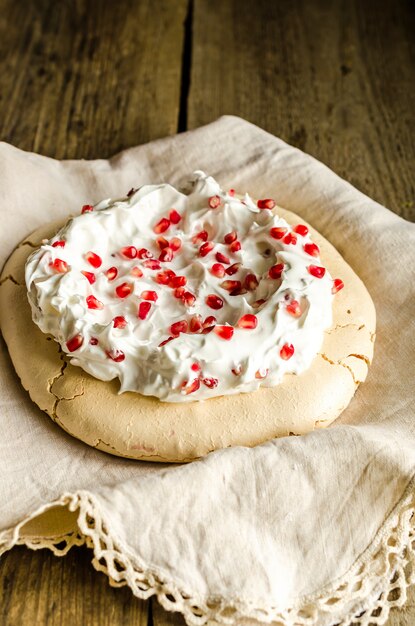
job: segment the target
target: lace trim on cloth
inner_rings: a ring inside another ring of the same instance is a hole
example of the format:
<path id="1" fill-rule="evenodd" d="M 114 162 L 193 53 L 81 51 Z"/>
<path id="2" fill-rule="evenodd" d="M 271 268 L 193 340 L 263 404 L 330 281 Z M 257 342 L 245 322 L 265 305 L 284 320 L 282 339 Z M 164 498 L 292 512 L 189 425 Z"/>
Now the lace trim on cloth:
<path id="1" fill-rule="evenodd" d="M 182 613 L 188 626 L 201 626 L 212 620 L 224 624 L 234 624 L 245 619 L 251 619 L 280 626 L 321 626 L 325 625 L 348 626 L 380 626 L 386 622 L 391 608 L 403 606 L 407 598 L 407 588 L 415 582 L 415 492 L 412 480 L 409 488 L 377 535 L 374 541 L 347 573 L 330 589 L 325 589 L 301 599 L 293 606 L 282 610 L 273 606 L 259 607 L 249 602 L 216 597 L 202 598 L 188 590 L 182 589 L 165 573 L 145 564 L 115 537 L 101 515 L 99 502 L 90 493 L 82 491 L 71 494 L 64 494 L 60 499 L 33 513 L 15 527 L 0 533 L 0 555 L 20 543 L 32 549 L 49 548 L 55 555 L 64 556 L 73 546 L 85 544 L 94 551 L 92 563 L 95 569 L 108 575 L 111 587 L 128 586 L 137 598 L 147 599 L 154 594 L 164 609 Z M 63 535 L 51 538 L 27 538 L 19 535 L 24 524 L 55 506 L 67 506 L 70 512 L 78 511 L 78 529 Z"/>

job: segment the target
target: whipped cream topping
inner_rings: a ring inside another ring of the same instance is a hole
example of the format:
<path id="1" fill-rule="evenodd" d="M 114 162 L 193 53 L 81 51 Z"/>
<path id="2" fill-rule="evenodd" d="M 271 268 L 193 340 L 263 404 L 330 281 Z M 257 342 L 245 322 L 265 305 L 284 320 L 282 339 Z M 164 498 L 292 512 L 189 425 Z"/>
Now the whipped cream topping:
<path id="1" fill-rule="evenodd" d="M 215 180 L 201 172 L 195 172 L 189 193 L 183 193 L 167 184 L 147 185 L 118 200 L 107 199 L 94 206 L 84 206 L 82 214 L 71 219 L 51 240 L 46 242 L 29 257 L 26 266 L 26 284 L 34 321 L 44 333 L 52 335 L 74 364 L 104 382 L 119 377 L 120 392 L 134 391 L 170 402 L 194 401 L 221 395 L 253 391 L 262 386 L 275 386 L 289 373 L 299 374 L 309 367 L 321 346 L 325 329 L 332 324 L 332 295 L 340 287 L 321 266 L 318 247 L 311 241 L 306 225 L 291 226 L 272 212 L 275 203 L 269 199 L 254 202 L 248 194 L 237 196 L 233 190 L 224 191 Z"/>

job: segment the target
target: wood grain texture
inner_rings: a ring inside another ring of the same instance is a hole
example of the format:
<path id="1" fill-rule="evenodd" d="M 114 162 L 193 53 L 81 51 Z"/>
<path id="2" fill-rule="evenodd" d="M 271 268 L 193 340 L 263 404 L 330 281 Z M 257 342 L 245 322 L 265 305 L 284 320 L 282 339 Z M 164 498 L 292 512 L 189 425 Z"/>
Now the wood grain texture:
<path id="1" fill-rule="evenodd" d="M 241 0 L 196 0 L 194 9 L 191 80 L 187 119 L 191 128 L 207 123 L 222 114 L 240 115 L 313 155 L 361 190 L 404 217 L 415 219 L 415 145 L 413 139 L 415 120 L 415 37 L 415 6 L 408 2 L 391 0 L 384 2 L 375 1 L 281 0 L 277 2 Z"/>

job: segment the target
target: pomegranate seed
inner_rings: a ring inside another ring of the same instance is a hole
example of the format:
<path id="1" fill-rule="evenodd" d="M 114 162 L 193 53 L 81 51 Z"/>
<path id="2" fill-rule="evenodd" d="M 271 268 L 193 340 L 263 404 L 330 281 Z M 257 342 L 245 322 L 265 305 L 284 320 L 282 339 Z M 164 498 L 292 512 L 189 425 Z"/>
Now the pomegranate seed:
<path id="1" fill-rule="evenodd" d="M 200 315 L 195 315 L 190 319 L 189 324 L 189 330 L 191 333 L 195 333 L 199 332 L 202 328 L 202 319 Z"/>
<path id="2" fill-rule="evenodd" d="M 102 310 L 104 307 L 103 303 L 97 299 L 94 295 L 90 295 L 86 297 L 87 308 L 91 309 Z"/>
<path id="3" fill-rule="evenodd" d="M 143 266 L 148 269 L 154 270 L 158 270 L 161 269 L 161 264 L 159 260 L 151 259 L 149 259 L 143 262 Z"/>
<path id="4" fill-rule="evenodd" d="M 173 257 L 173 250 L 169 247 L 167 247 L 162 250 L 159 256 L 159 260 L 162 262 L 168 262 L 172 261 Z"/>
<path id="5" fill-rule="evenodd" d="M 179 287 L 174 290 L 173 294 L 175 298 L 180 299 L 182 298 L 185 292 L 185 291 L 184 287 Z"/>
<path id="6" fill-rule="evenodd" d="M 268 274 L 270 278 L 275 279 L 279 279 L 281 276 L 284 269 L 284 264 L 276 264 L 269 269 Z"/>
<path id="7" fill-rule="evenodd" d="M 87 205 L 83 205 L 82 210 L 81 209 L 82 214 L 93 211 L 93 208 L 95 208 L 91 205 L 85 204 Z"/>
<path id="8" fill-rule="evenodd" d="M 225 244 L 229 244 L 228 245 L 236 241 L 237 239 L 237 235 L 236 231 L 231 231 L 231 232 L 227 234 L 224 236 L 224 240 Z"/>
<path id="9" fill-rule="evenodd" d="M 157 274 L 155 278 L 155 282 L 159 284 L 167 285 L 172 277 L 176 275 L 175 274 L 172 270 L 168 269 L 165 270 Z"/>
<path id="10" fill-rule="evenodd" d="M 293 356 L 294 352 L 294 346 L 291 344 L 285 343 L 282 347 L 280 351 L 280 357 L 284 360 L 288 360 Z"/>
<path id="11" fill-rule="evenodd" d="M 133 289 L 133 285 L 134 284 L 125 282 L 120 285 L 116 287 L 115 291 L 118 297 L 123 298 L 124 298 L 128 296 L 132 293 Z"/>
<path id="12" fill-rule="evenodd" d="M 222 339 L 226 340 L 230 340 L 233 336 L 234 330 L 232 326 L 222 325 L 216 325 L 213 330 L 217 335 L 219 337 Z"/>
<path id="13" fill-rule="evenodd" d="M 227 275 L 232 275 L 238 272 L 240 268 L 243 265 L 240 263 L 235 263 L 231 265 L 225 270 Z"/>
<path id="14" fill-rule="evenodd" d="M 215 245 L 211 242 L 204 242 L 200 247 L 199 252 L 200 256 L 204 257 L 205 256 L 213 250 L 214 246 Z"/>
<path id="15" fill-rule="evenodd" d="M 175 237 L 173 237 L 170 241 L 170 247 L 174 252 L 179 251 L 182 245 L 182 241 L 179 238 Z"/>
<path id="16" fill-rule="evenodd" d="M 231 188 L 230 190 L 229 188 L 228 195 L 233 196 L 235 195 L 235 189 Z"/>
<path id="17" fill-rule="evenodd" d="M 115 267 L 110 267 L 105 273 L 109 281 L 111 281 L 115 279 L 117 277 L 118 273 L 118 269 Z"/>
<path id="18" fill-rule="evenodd" d="M 295 232 L 301 236 L 305 236 L 308 234 L 309 230 L 307 226 L 302 224 L 298 224 L 294 229 L 294 233 Z"/>
<path id="19" fill-rule="evenodd" d="M 261 307 L 266 301 L 265 299 L 260 299 L 252 303 L 252 308 L 257 309 Z"/>
<path id="20" fill-rule="evenodd" d="M 89 344 L 92 345 L 98 345 L 98 339 L 94 337 L 91 337 L 89 341 Z"/>
<path id="21" fill-rule="evenodd" d="M 52 262 L 49 264 L 56 272 L 60 273 L 64 273 L 68 272 L 69 268 L 68 264 L 63 260 L 57 258 Z"/>
<path id="22" fill-rule="evenodd" d="M 185 305 L 185 306 L 189 307 L 193 306 L 196 301 L 196 296 L 190 292 L 189 291 L 185 291 L 182 296 L 183 302 Z"/>
<path id="23" fill-rule="evenodd" d="M 295 245 L 297 243 L 297 239 L 296 235 L 292 233 L 288 233 L 284 238 L 282 243 Z"/>
<path id="24" fill-rule="evenodd" d="M 221 252 L 217 252 L 216 255 L 216 260 L 220 263 L 226 264 L 226 265 L 230 263 L 230 259 L 222 253 Z"/>
<path id="25" fill-rule="evenodd" d="M 216 319 L 214 316 L 209 316 L 204 320 L 203 324 L 203 328 L 207 328 L 215 325 L 217 320 Z"/>
<path id="26" fill-rule="evenodd" d="M 208 238 L 208 234 L 206 230 L 202 230 L 204 231 L 201 231 L 192 238 L 192 242 L 195 244 L 200 244 L 198 243 L 206 242 Z"/>
<path id="27" fill-rule="evenodd" d="M 270 234 L 274 239 L 279 240 L 283 238 L 287 232 L 287 228 L 281 227 L 274 227 L 270 229 Z"/>
<path id="28" fill-rule="evenodd" d="M 168 284 L 169 286 L 170 287 L 175 289 L 176 288 L 185 286 L 187 282 L 187 280 L 185 276 L 174 276 L 172 277 L 171 277 Z"/>
<path id="29" fill-rule="evenodd" d="M 255 329 L 257 326 L 258 321 L 256 316 L 252 314 L 246 314 L 241 317 L 237 323 L 238 328 L 249 329 Z"/>
<path id="30" fill-rule="evenodd" d="M 333 294 L 335 294 L 339 291 L 344 288 L 344 284 L 342 280 L 338 278 L 337 278 L 333 280 L 332 293 Z"/>
<path id="31" fill-rule="evenodd" d="M 162 218 L 154 227 L 153 229 L 155 233 L 160 234 L 166 231 L 167 231 L 170 226 L 170 220 L 166 218 Z"/>
<path id="32" fill-rule="evenodd" d="M 65 247 L 66 242 L 62 240 L 60 240 L 52 243 L 52 247 Z"/>
<path id="33" fill-rule="evenodd" d="M 242 367 L 239 365 L 234 368 L 231 369 L 231 372 L 236 376 L 240 376 L 242 371 Z"/>
<path id="34" fill-rule="evenodd" d="M 228 291 L 233 291 L 233 290 L 241 288 L 242 286 L 241 282 L 237 280 L 227 280 L 220 283 L 220 287 Z"/>
<path id="35" fill-rule="evenodd" d="M 172 209 L 169 214 L 169 219 L 171 223 L 176 225 L 177 224 L 181 221 L 182 217 L 175 209 Z"/>
<path id="36" fill-rule="evenodd" d="M 244 281 L 244 285 L 246 289 L 251 291 L 255 290 L 258 286 L 259 282 L 257 278 L 254 274 L 250 273 L 248 274 L 247 274 Z"/>
<path id="37" fill-rule="evenodd" d="M 164 250 L 163 249 L 168 247 L 169 245 L 169 241 L 162 236 L 160 236 L 156 238 L 156 242 L 160 250 Z"/>
<path id="38" fill-rule="evenodd" d="M 131 269 L 130 274 L 134 276 L 135 277 L 139 278 L 143 277 L 143 273 L 141 269 L 138 267 L 136 266 Z"/>
<path id="39" fill-rule="evenodd" d="M 121 362 L 125 359 L 125 355 L 124 352 L 118 349 L 113 349 L 110 351 L 106 351 L 106 353 L 107 357 L 111 359 L 115 362 Z"/>
<path id="40" fill-rule="evenodd" d="M 218 296 L 214 294 L 209 294 L 206 298 L 206 304 L 211 308 L 217 310 L 222 308 L 223 306 L 223 299 Z"/>
<path id="41" fill-rule="evenodd" d="M 191 366 L 191 370 L 197 372 L 198 370 L 199 372 L 201 368 L 199 364 L 197 363 L 193 363 Z"/>
<path id="42" fill-rule="evenodd" d="M 121 254 L 125 257 L 129 259 L 133 259 L 137 257 L 137 249 L 133 246 L 126 246 L 122 248 L 121 249 Z"/>
<path id="43" fill-rule="evenodd" d="M 71 338 L 66 342 L 66 346 L 69 352 L 73 352 L 77 350 L 82 346 L 84 339 L 82 335 L 81 334 L 77 334 Z"/>
<path id="44" fill-rule="evenodd" d="M 137 257 L 140 259 L 150 259 L 154 256 L 152 252 L 144 248 L 141 248 L 137 253 Z"/>
<path id="45" fill-rule="evenodd" d="M 158 347 L 162 347 L 174 339 L 175 338 L 170 336 L 159 344 Z"/>
<path id="46" fill-rule="evenodd" d="M 221 201 L 219 196 L 218 195 L 214 195 L 208 199 L 208 203 L 209 207 L 213 209 L 217 208 L 220 204 Z"/>
<path id="47" fill-rule="evenodd" d="M 156 302 L 158 298 L 158 294 L 155 291 L 147 290 L 141 293 L 140 297 L 144 300 Z"/>
<path id="48" fill-rule="evenodd" d="M 267 209 L 272 210 L 275 206 L 275 201 L 272 199 L 262 199 L 257 201 L 257 205 L 259 209 Z"/>
<path id="49" fill-rule="evenodd" d="M 229 247 L 230 251 L 233 253 L 237 252 L 241 250 L 241 245 L 239 241 L 235 241 L 231 243 Z"/>
<path id="50" fill-rule="evenodd" d="M 302 313 L 300 305 L 298 301 L 294 300 L 292 300 L 286 307 L 286 311 L 292 316 L 296 318 L 300 317 Z"/>
<path id="51" fill-rule="evenodd" d="M 217 263 L 213 264 L 210 271 L 211 271 L 212 275 L 221 278 L 225 275 L 225 270 L 224 266 L 220 263 Z"/>
<path id="52" fill-rule="evenodd" d="M 311 256 L 316 257 L 318 257 L 320 253 L 320 250 L 318 246 L 314 243 L 308 243 L 303 246 L 305 252 Z"/>
<path id="53" fill-rule="evenodd" d="M 171 335 L 176 336 L 177 336 L 181 333 L 186 333 L 188 330 L 188 323 L 186 320 L 182 320 L 172 324 L 170 327 L 170 331 Z"/>
<path id="54" fill-rule="evenodd" d="M 91 251 L 88 251 L 85 255 L 85 257 L 88 263 L 93 266 L 93 267 L 98 268 L 102 265 L 102 260 L 99 255 Z"/>
<path id="55" fill-rule="evenodd" d="M 95 282 L 96 278 L 95 274 L 91 272 L 85 271 L 81 271 L 82 274 L 86 277 L 90 284 L 92 284 Z"/>
<path id="56" fill-rule="evenodd" d="M 211 389 L 215 388 L 217 387 L 219 382 L 218 379 L 211 377 L 206 377 L 202 379 L 202 383 L 207 387 Z"/>
<path id="57" fill-rule="evenodd" d="M 237 296 L 242 295 L 247 293 L 247 290 L 241 286 L 242 287 L 238 287 L 229 292 L 229 295 L 232 296 Z"/>
<path id="58" fill-rule="evenodd" d="M 126 327 L 127 326 L 127 322 L 124 316 L 116 316 L 113 320 L 113 322 L 114 328 L 118 328 L 122 329 Z"/>
<path id="59" fill-rule="evenodd" d="M 182 385 L 182 393 L 186 395 L 188 395 L 196 391 L 200 388 L 200 383 L 199 379 L 194 379 L 192 383 L 188 386 L 188 381 L 184 381 Z"/>
<path id="60" fill-rule="evenodd" d="M 256 371 L 255 376 L 256 379 L 264 379 L 268 375 L 269 371 L 268 369 L 261 370 L 261 369 Z"/>
<path id="61" fill-rule="evenodd" d="M 307 269 L 310 274 L 315 277 L 320 279 L 324 277 L 326 270 L 325 268 L 320 266 L 310 265 Z"/>
<path id="62" fill-rule="evenodd" d="M 138 315 L 139 319 L 144 320 L 146 319 L 150 311 L 151 307 L 151 303 L 147 301 L 144 301 L 139 304 L 138 313 Z"/>

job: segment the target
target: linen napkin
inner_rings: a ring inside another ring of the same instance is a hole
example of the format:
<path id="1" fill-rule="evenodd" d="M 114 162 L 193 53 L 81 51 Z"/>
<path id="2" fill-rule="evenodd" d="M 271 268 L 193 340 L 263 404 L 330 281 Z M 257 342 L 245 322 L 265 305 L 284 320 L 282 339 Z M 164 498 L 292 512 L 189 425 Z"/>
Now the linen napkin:
<path id="1" fill-rule="evenodd" d="M 413 285 L 415 227 L 368 198 L 316 160 L 239 118 L 226 116 L 205 127 L 124 151 L 109 160 L 59 162 L 0 143 L 0 248 L 2 264 L 16 245 L 38 227 L 78 211 L 81 205 L 124 194 L 132 187 L 159 182 L 178 184 L 196 169 L 203 169 L 224 185 L 257 196 L 274 197 L 278 204 L 299 214 L 333 243 L 366 284 L 377 308 L 378 329 L 373 366 L 349 407 L 331 427 L 300 437 L 281 438 L 251 449 L 240 447 L 216 452 L 187 465 L 160 465 L 115 458 L 93 449 L 67 435 L 31 402 L 16 375 L 2 340 L 0 359 L 0 553 L 21 542 L 32 548 L 49 547 L 58 555 L 86 541 L 96 568 L 105 571 L 114 585 L 128 585 L 137 597 L 146 598 L 155 594 L 166 609 L 181 612 L 190 626 L 213 620 L 231 625 L 247 618 L 286 625 L 383 624 L 391 607 L 405 602 L 407 586 L 414 582 L 415 468 Z"/>

